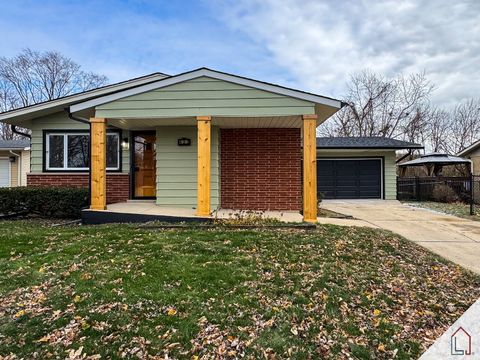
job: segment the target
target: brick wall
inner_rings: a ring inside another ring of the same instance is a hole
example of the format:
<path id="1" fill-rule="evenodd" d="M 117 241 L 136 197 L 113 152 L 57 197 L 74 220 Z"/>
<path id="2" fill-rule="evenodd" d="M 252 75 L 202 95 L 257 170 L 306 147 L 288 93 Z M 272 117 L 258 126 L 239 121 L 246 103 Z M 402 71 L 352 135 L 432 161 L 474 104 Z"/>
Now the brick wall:
<path id="1" fill-rule="evenodd" d="M 301 136 L 300 129 L 267 128 L 261 129 L 221 129 L 220 147 L 221 151 L 221 207 L 233 209 L 268 210 L 300 210 L 302 202 L 301 157 Z"/>
<path id="2" fill-rule="evenodd" d="M 89 175 L 84 173 L 80 174 L 74 174 L 70 173 L 66 174 L 62 173 L 44 173 L 40 174 L 27 174 L 27 185 L 32 186 L 61 186 L 84 187 L 88 187 Z M 130 179 L 129 174 L 117 173 L 112 174 L 107 174 L 107 203 L 123 202 L 129 199 L 130 187 Z"/>

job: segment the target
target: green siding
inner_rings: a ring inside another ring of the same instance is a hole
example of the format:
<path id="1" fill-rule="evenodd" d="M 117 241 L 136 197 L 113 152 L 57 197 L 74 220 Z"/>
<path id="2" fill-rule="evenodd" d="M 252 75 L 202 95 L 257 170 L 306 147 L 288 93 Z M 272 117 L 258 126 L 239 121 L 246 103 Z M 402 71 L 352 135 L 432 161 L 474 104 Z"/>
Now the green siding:
<path id="1" fill-rule="evenodd" d="M 353 150 L 345 151 L 317 150 L 317 158 L 351 158 L 384 157 L 384 172 L 385 200 L 395 200 L 397 192 L 396 185 L 396 158 L 394 150 L 372 151 Z"/>
<path id="2" fill-rule="evenodd" d="M 161 206 L 182 207 L 192 208 L 197 206 L 197 128 L 186 126 L 182 127 L 178 127 L 159 127 L 156 131 L 157 191 L 157 198 L 156 203 Z M 218 128 L 212 126 L 211 164 L 211 204 L 213 210 L 219 206 L 219 154 L 218 149 L 219 145 Z M 190 138 L 192 142 L 190 146 L 177 146 L 177 139 L 182 137 Z"/>
<path id="3" fill-rule="evenodd" d="M 113 101 L 96 107 L 96 117 L 173 117 L 207 115 L 218 116 L 271 116 L 311 114 L 315 113 L 315 104 L 310 102 L 289 97 L 219 80 L 206 77 L 191 80 L 159 89 Z"/>
<path id="4" fill-rule="evenodd" d="M 43 171 L 43 130 L 84 130 L 88 132 L 89 126 L 86 124 L 70 119 L 65 112 L 60 112 L 51 115 L 34 119 L 31 123 L 30 128 L 32 132 L 31 147 L 31 172 L 38 173 Z M 130 169 L 130 155 L 128 150 L 122 150 L 122 172 L 129 173 Z M 127 131 L 124 130 L 121 138 L 129 136 Z"/>
<path id="5" fill-rule="evenodd" d="M 122 173 L 130 173 L 130 156 L 131 158 L 130 150 L 129 148 L 125 149 L 122 148 Z M 130 131 L 126 130 L 122 130 L 122 133 L 120 141 L 121 143 L 123 138 L 128 138 L 130 143 Z"/>

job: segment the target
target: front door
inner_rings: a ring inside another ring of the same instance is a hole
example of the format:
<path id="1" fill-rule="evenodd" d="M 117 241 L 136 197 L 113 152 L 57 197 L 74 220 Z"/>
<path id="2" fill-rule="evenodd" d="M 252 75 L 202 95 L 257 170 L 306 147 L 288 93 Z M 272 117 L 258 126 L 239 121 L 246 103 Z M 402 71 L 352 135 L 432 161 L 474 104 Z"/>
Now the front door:
<path id="1" fill-rule="evenodd" d="M 156 139 L 155 132 L 147 131 L 140 132 L 133 132 L 133 145 L 132 149 L 133 169 L 133 198 L 155 198 L 156 192 L 156 147 L 155 143 Z"/>

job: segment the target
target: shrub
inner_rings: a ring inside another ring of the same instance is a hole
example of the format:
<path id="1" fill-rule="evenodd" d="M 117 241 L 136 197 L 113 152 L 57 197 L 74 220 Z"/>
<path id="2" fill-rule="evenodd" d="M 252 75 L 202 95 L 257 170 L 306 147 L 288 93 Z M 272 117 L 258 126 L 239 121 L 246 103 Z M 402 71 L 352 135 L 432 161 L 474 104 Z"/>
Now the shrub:
<path id="1" fill-rule="evenodd" d="M 458 196 L 456 192 L 449 186 L 444 184 L 436 184 L 433 189 L 432 195 L 434 200 L 440 202 L 445 202 L 447 203 L 454 202 L 458 201 Z"/>
<path id="2" fill-rule="evenodd" d="M 280 222 L 278 219 L 266 216 L 264 211 L 260 211 L 248 210 L 239 210 L 229 214 L 229 218 L 218 218 L 218 212 L 216 211 L 214 212 L 215 222 L 220 225 L 233 226 L 253 225 L 258 226 L 279 224 Z"/>
<path id="3" fill-rule="evenodd" d="M 29 214 L 34 214 L 46 217 L 67 218 L 78 218 L 82 209 L 88 206 L 88 189 L 84 188 L 60 187 L 37 187 L 27 186 L 29 187 L 0 188 L 0 214 L 24 213 Z"/>

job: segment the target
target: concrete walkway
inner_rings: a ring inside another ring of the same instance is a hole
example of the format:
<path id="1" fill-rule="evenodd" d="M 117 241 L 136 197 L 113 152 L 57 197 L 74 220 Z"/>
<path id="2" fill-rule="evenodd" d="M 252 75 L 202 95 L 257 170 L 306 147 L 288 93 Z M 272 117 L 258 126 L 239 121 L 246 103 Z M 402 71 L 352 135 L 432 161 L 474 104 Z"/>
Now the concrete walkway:
<path id="1" fill-rule="evenodd" d="M 369 226 L 386 229 L 399 234 L 408 239 L 423 246 L 431 251 L 468 269 L 480 274 L 480 222 L 464 219 L 430 210 L 422 209 L 402 204 L 397 201 L 373 200 L 324 200 L 321 205 L 325 209 L 352 216 L 357 219 L 356 223 L 349 223 L 350 220 L 343 220 L 344 225 L 358 225 L 358 221 L 366 222 Z"/>

